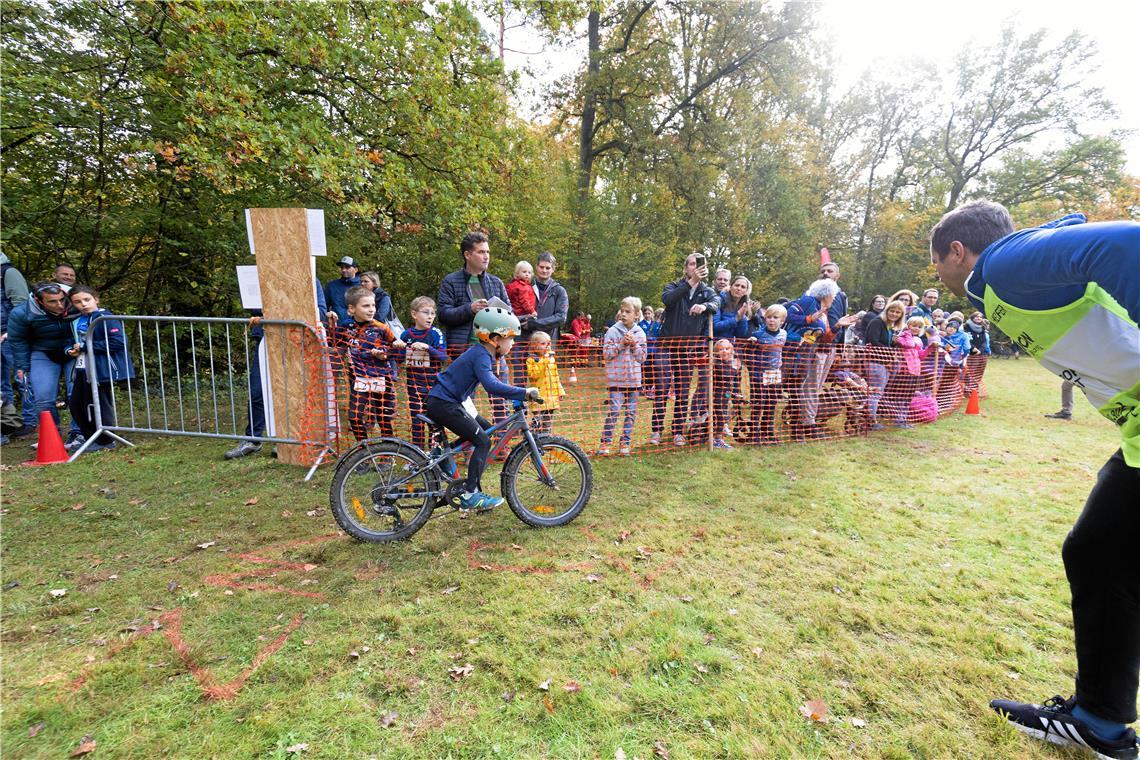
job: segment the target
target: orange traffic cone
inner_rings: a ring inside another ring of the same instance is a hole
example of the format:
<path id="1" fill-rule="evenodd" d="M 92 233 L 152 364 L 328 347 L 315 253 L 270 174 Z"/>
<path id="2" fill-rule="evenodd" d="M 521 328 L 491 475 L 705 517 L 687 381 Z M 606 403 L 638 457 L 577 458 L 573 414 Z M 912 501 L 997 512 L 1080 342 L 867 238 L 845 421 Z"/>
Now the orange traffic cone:
<path id="1" fill-rule="evenodd" d="M 44 410 L 40 412 L 39 425 L 39 437 L 36 460 L 23 462 L 24 465 L 33 466 L 40 466 L 66 462 L 69 458 L 64 446 L 59 430 L 50 411 Z"/>
<path id="2" fill-rule="evenodd" d="M 980 410 L 979 395 L 977 389 L 974 389 L 970 394 L 965 412 L 968 415 L 976 415 L 980 414 Z"/>

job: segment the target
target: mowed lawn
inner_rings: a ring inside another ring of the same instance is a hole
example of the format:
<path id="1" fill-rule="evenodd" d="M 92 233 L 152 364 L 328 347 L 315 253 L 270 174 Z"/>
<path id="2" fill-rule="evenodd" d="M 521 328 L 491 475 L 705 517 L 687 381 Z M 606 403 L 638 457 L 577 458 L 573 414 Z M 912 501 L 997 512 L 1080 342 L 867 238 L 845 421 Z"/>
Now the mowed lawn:
<path id="1" fill-rule="evenodd" d="M 982 414 L 862 439 L 711 453 L 694 451 L 595 462 L 595 496 L 577 523 L 549 532 L 525 528 L 506 508 L 481 518 L 432 520 L 410 543 L 370 547 L 339 536 L 327 508 L 328 469 L 304 485 L 301 471 L 262 457 L 223 463 L 224 442 L 140 438 L 138 449 L 83 457 L 75 464 L 35 470 L 11 465 L 29 455 L 26 445 L 3 448 L 3 751 L 5 758 L 62 757 L 95 744 L 90 757 L 502 758 L 1077 757 L 1029 743 L 990 714 L 987 702 L 996 695 L 1038 700 L 1070 691 L 1075 663 L 1060 546 L 1104 460 L 1115 450 L 1117 431 L 1082 400 L 1071 423 L 1043 419 L 1058 405 L 1058 381 L 1027 360 L 991 362 Z"/>

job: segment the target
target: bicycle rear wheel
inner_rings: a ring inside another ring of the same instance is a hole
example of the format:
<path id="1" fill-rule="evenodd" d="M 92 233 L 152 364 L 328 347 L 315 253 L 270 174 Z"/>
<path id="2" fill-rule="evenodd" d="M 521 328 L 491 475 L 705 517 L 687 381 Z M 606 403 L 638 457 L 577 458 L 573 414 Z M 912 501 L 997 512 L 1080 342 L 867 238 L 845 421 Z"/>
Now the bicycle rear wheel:
<path id="1" fill-rule="evenodd" d="M 592 466 L 587 456 L 577 444 L 570 440 L 559 436 L 539 435 L 537 441 L 546 474 L 541 473 L 535 466 L 529 447 L 525 441 L 515 446 L 504 464 L 501 476 L 502 492 L 511 509 L 522 522 L 535 527 L 554 527 L 568 524 L 581 513 L 589 499 L 592 489 Z"/>
<path id="2" fill-rule="evenodd" d="M 330 487 L 330 508 L 339 526 L 352 537 L 363 542 L 380 543 L 406 539 L 416 532 L 431 516 L 439 487 L 438 473 L 434 470 L 419 471 L 427 462 L 418 450 L 396 441 L 383 441 L 375 443 L 363 442 L 342 456 L 334 473 Z"/>

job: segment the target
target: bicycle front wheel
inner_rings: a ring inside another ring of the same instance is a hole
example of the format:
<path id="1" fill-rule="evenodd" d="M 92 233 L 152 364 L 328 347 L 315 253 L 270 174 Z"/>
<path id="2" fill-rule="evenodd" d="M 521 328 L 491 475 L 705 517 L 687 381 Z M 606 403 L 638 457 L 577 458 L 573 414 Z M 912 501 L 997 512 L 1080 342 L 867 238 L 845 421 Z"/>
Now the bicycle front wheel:
<path id="1" fill-rule="evenodd" d="M 406 539 L 416 532 L 431 516 L 439 487 L 438 476 L 434 470 L 423 470 L 426 461 L 420 451 L 395 441 L 384 441 L 375 443 L 363 442 L 348 452 L 339 460 L 330 488 L 330 508 L 339 526 L 355 539 L 366 542 L 379 543 Z"/>
<path id="2" fill-rule="evenodd" d="M 559 436 L 541 435 L 536 438 L 545 474 L 537 468 L 525 441 L 514 447 L 504 464 L 501 476 L 502 492 L 511 509 L 522 522 L 535 527 L 554 527 L 568 524 L 581 513 L 589 499 L 592 489 L 592 466 L 587 456 L 577 444 L 570 440 Z"/>

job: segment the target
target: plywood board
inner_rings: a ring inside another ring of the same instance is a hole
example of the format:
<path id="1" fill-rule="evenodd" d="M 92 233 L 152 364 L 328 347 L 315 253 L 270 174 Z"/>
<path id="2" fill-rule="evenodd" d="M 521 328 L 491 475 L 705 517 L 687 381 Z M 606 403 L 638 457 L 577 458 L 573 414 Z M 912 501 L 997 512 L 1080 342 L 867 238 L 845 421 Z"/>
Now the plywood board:
<path id="1" fill-rule="evenodd" d="M 313 325 L 318 315 L 306 209 L 250 209 L 248 219 L 255 251 L 265 319 L 296 320 Z M 267 327 L 265 335 L 276 437 L 304 438 L 303 421 L 314 414 L 324 415 L 323 409 L 311 410 L 307 408 L 308 393 L 313 384 L 323 383 L 319 358 L 324 346 L 308 331 Z M 308 465 L 302 447 L 293 445 L 278 446 L 279 459 L 289 464 Z"/>

